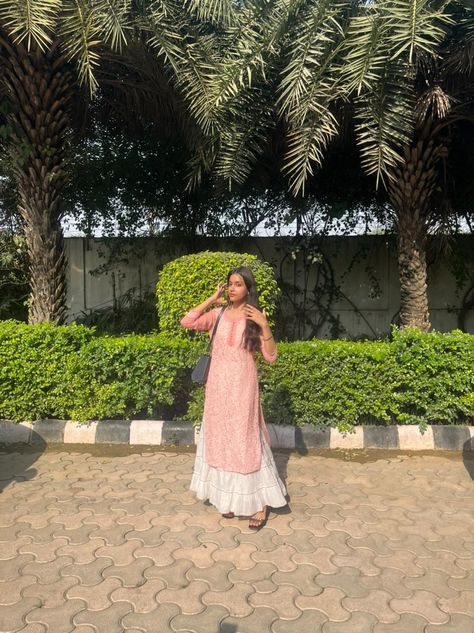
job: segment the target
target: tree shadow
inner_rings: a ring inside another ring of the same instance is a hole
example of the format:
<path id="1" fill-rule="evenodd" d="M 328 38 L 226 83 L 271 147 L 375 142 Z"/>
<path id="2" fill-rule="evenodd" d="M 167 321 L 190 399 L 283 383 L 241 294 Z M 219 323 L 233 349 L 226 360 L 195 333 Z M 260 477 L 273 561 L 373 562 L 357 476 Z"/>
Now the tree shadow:
<path id="1" fill-rule="evenodd" d="M 227 623 L 223 622 L 224 623 L 221 623 L 217 632 L 218 633 L 237 633 L 237 627 L 235 624 L 231 623 Z"/>
<path id="2" fill-rule="evenodd" d="M 32 466 L 46 449 L 47 445 L 43 438 L 32 430 L 29 443 L 0 443 L 0 495 L 11 483 L 27 481 L 34 479 L 38 473 L 37 469 Z"/>
<path id="3" fill-rule="evenodd" d="M 470 438 L 470 439 L 466 441 L 463 445 L 462 456 L 464 465 L 466 469 L 472 480 L 474 480 L 474 438 Z"/>

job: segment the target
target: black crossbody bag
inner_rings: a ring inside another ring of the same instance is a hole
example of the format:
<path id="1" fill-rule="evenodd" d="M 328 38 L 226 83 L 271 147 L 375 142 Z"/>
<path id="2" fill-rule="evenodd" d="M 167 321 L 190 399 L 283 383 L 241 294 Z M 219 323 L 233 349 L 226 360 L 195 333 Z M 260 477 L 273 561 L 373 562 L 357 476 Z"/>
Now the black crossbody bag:
<path id="1" fill-rule="evenodd" d="M 201 355 L 191 375 L 193 381 L 201 384 L 205 384 L 207 380 L 210 365 L 211 361 L 212 347 L 214 337 L 220 320 L 225 309 L 225 307 L 223 307 L 216 320 L 210 339 L 207 352 L 205 354 Z"/>

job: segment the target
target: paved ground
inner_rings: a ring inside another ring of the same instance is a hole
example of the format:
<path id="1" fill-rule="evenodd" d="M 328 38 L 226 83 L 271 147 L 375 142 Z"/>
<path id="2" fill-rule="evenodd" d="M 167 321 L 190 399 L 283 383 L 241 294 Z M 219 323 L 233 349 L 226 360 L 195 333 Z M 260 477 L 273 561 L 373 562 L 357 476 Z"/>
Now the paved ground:
<path id="1" fill-rule="evenodd" d="M 225 633 L 474 633 L 474 508 L 473 463 L 461 456 L 381 453 L 342 453 L 337 459 L 326 454 L 276 454 L 279 468 L 286 480 L 290 495 L 289 510 L 272 513 L 267 527 L 258 533 L 250 532 L 244 519 L 225 520 L 210 507 L 196 501 L 187 488 L 194 456 L 190 453 L 101 451 L 96 449 L 48 450 L 42 453 L 2 451 L 0 465 L 0 631 L 30 633 L 111 633 L 168 632 Z"/>

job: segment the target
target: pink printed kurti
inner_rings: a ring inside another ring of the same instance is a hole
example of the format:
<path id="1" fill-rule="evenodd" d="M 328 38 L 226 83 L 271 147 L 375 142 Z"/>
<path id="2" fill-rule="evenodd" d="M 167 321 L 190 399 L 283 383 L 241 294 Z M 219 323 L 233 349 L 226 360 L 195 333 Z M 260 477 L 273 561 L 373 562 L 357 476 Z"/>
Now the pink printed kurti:
<path id="1" fill-rule="evenodd" d="M 203 423 L 205 460 L 208 465 L 221 470 L 245 474 L 257 471 L 261 468 L 262 458 L 261 432 L 269 445 L 269 439 L 260 404 L 257 371 L 254 354 L 242 347 L 242 339 L 246 322 L 245 316 L 235 320 L 230 318 L 226 309 L 220 319 L 213 343 L 212 356 L 206 389 Z M 198 330 L 207 330 L 211 333 L 221 308 L 217 308 L 205 313 L 192 310 L 181 321 L 182 326 Z M 264 350 L 262 342 L 261 350 L 264 357 L 268 362 L 275 362 L 277 353 L 270 355 Z"/>

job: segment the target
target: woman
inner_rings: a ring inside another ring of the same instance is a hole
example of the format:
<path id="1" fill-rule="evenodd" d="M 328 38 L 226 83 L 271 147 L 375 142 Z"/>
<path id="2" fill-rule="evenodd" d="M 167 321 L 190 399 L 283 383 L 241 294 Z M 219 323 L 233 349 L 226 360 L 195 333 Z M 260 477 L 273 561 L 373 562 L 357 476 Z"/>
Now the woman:
<path id="1" fill-rule="evenodd" d="M 240 266 L 229 273 L 226 285 L 220 284 L 214 294 L 187 314 L 181 321 L 182 326 L 198 330 L 207 330 L 211 334 L 219 314 L 223 311 L 214 336 L 211 361 L 206 387 L 204 413 L 191 487 L 200 499 L 207 499 L 228 519 L 237 515 L 250 516 L 249 527 L 258 530 L 266 524 L 269 507 L 281 507 L 286 505 L 285 488 L 278 475 L 260 405 L 255 354 L 259 350 L 267 362 L 275 362 L 277 354 L 275 342 L 264 312 L 260 311 L 254 278 L 250 269 Z M 229 301 L 225 308 L 208 309 L 215 304 L 226 304 L 223 295 L 227 288 Z"/>

